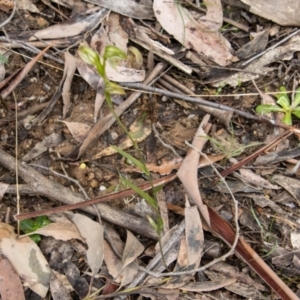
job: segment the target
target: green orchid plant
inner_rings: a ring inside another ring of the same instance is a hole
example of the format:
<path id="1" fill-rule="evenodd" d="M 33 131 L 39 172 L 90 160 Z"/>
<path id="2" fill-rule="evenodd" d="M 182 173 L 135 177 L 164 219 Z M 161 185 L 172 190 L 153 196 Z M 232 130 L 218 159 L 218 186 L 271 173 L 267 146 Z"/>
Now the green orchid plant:
<path id="1" fill-rule="evenodd" d="M 280 88 L 280 93 L 276 95 L 277 100 L 276 103 L 278 104 L 262 104 L 256 107 L 256 112 L 259 113 L 281 112 L 284 113 L 284 118 L 283 116 L 282 122 L 287 125 L 292 125 L 292 115 L 294 115 L 298 118 L 300 118 L 300 88 L 297 89 L 294 94 L 292 101 L 290 101 L 290 99 L 284 86 L 283 86 L 281 87 Z"/>
<path id="2" fill-rule="evenodd" d="M 95 67 L 99 75 L 103 78 L 104 84 L 104 96 L 109 107 L 116 120 L 126 134 L 131 140 L 135 149 L 139 154 L 139 160 L 135 158 L 130 154 L 115 146 L 110 146 L 124 157 L 129 160 L 144 173 L 151 183 L 151 178 L 150 171 L 148 170 L 143 158 L 142 154 L 135 139 L 131 135 L 121 121 L 114 109 L 111 98 L 111 94 L 124 94 L 125 92 L 122 87 L 115 83 L 110 81 L 107 77 L 105 69 L 107 61 L 114 68 L 120 59 L 126 59 L 127 55 L 117 47 L 113 46 L 106 46 L 104 52 L 103 56 L 101 56 L 95 51 L 89 47 L 85 46 L 80 46 L 78 50 L 79 56 L 84 62 Z M 120 174 L 120 179 L 123 185 L 131 188 L 151 206 L 157 214 L 156 220 L 154 220 L 148 215 L 148 219 L 151 225 L 160 237 L 163 229 L 163 221 L 159 213 L 159 209 L 157 201 L 156 194 L 159 190 L 159 188 L 152 188 L 152 195 L 143 191 L 133 183 Z M 137 60 L 143 60 L 138 50 L 131 49 L 131 51 Z"/>

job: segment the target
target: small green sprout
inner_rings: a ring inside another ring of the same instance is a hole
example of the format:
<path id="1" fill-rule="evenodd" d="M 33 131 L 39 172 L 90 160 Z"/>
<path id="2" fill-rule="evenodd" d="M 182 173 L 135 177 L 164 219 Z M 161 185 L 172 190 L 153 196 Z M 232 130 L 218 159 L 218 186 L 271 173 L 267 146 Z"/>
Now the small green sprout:
<path id="1" fill-rule="evenodd" d="M 298 118 L 300 118 L 300 88 L 298 88 L 295 92 L 294 98 L 293 98 L 291 102 L 290 99 L 288 95 L 284 86 L 280 87 L 280 93 L 276 95 L 277 100 L 276 103 L 278 104 L 262 104 L 256 107 L 256 112 L 259 113 L 280 112 L 284 113 L 284 118 L 283 116 L 282 122 L 287 125 L 292 125 L 292 115 L 294 115 Z"/>
<path id="2" fill-rule="evenodd" d="M 28 219 L 20 221 L 20 229 L 26 234 L 30 233 L 39 229 L 40 228 L 45 226 L 51 223 L 47 216 L 40 216 L 35 219 Z M 32 234 L 34 235 L 30 235 L 30 237 L 33 241 L 37 243 L 40 242 L 41 238 L 42 237 L 38 234 Z"/>

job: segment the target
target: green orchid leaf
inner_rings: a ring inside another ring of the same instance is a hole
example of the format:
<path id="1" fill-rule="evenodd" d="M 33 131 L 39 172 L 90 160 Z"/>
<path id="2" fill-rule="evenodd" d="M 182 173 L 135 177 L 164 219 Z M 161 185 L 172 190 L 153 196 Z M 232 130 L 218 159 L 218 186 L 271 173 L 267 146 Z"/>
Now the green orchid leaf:
<path id="1" fill-rule="evenodd" d="M 104 58 L 106 60 L 112 58 L 112 57 L 116 57 L 120 59 L 126 59 L 127 55 L 120 49 L 114 46 L 106 46 L 104 53 L 103 59 Z"/>
<path id="2" fill-rule="evenodd" d="M 283 123 L 290 126 L 292 125 L 292 121 L 291 112 L 286 112 L 286 113 L 282 120 Z"/>
<path id="3" fill-rule="evenodd" d="M 158 209 L 157 202 L 147 193 L 141 189 L 129 180 L 122 176 L 120 176 L 120 179 L 123 185 L 128 186 L 132 189 L 141 197 L 151 206 L 156 210 Z"/>
<path id="4" fill-rule="evenodd" d="M 267 104 L 261 104 L 256 107 L 256 112 L 258 113 L 262 113 L 279 112 L 284 112 L 284 109 L 281 107 L 277 105 Z"/>
<path id="5" fill-rule="evenodd" d="M 124 157 L 128 159 L 131 162 L 138 168 L 147 175 L 150 176 L 150 173 L 146 166 L 141 162 L 128 153 L 124 151 L 118 147 L 113 145 L 109 146 L 112 148 Z"/>
<path id="6" fill-rule="evenodd" d="M 287 110 L 290 109 L 291 104 L 290 103 L 290 99 L 284 96 L 281 96 L 277 101 L 277 103 L 283 107 L 283 109 Z"/>
<path id="7" fill-rule="evenodd" d="M 293 108 L 295 108 L 300 105 L 300 88 L 298 88 L 295 92 L 293 103 L 292 106 L 293 104 Z"/>
<path id="8" fill-rule="evenodd" d="M 105 84 L 105 92 L 109 94 L 118 94 L 122 95 L 126 93 L 125 92 L 123 88 L 117 84 L 113 82 L 109 81 L 106 81 Z"/>

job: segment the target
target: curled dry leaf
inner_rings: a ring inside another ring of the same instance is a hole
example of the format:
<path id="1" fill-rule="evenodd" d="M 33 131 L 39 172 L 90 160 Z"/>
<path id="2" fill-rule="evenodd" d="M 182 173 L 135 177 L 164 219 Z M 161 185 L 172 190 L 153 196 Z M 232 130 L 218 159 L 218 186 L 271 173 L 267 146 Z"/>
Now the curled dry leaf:
<path id="1" fill-rule="evenodd" d="M 18 274 L 22 277 L 29 288 L 43 298 L 45 297 L 48 291 L 51 273 L 47 262 L 41 251 L 37 244 L 28 237 L 24 237 L 17 239 L 17 236 L 14 232 L 14 228 L 8 224 L 0 223 L 0 249 L 2 253 L 11 263 Z"/>
<path id="2" fill-rule="evenodd" d="M 62 90 L 62 96 L 64 105 L 63 110 L 63 118 L 65 118 L 68 112 L 71 105 L 70 97 L 71 93 L 71 85 L 76 69 L 76 61 L 75 57 L 68 52 L 65 52 L 65 57 L 64 74 L 63 76 L 65 79 Z"/>
<path id="3" fill-rule="evenodd" d="M 164 29 L 183 45 L 188 49 L 192 49 L 198 53 L 203 54 L 217 63 L 222 66 L 225 66 L 238 59 L 233 56 L 231 47 L 228 41 L 223 37 L 219 31 L 220 27 L 216 29 L 213 24 L 217 23 L 222 24 L 222 8 L 220 0 L 209 1 L 207 8 L 207 16 L 205 22 L 198 22 L 190 15 L 188 11 L 175 1 L 154 0 L 154 11 L 157 19 Z"/>

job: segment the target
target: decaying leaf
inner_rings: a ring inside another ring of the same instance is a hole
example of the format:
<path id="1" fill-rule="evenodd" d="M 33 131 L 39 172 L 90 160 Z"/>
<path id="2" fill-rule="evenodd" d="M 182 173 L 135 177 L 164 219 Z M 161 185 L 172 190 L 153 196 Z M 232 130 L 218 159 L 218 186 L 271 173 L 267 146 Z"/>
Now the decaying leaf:
<path id="1" fill-rule="evenodd" d="M 127 230 L 127 237 L 124 251 L 122 257 L 122 262 L 123 268 L 130 264 L 131 263 L 144 251 L 144 247 L 139 241 L 131 232 Z"/>
<path id="2" fill-rule="evenodd" d="M 199 191 L 197 178 L 198 166 L 198 162 L 200 158 L 200 153 L 193 149 L 190 149 L 181 166 L 177 173 L 179 178 L 185 187 L 187 191 L 197 206 L 208 225 L 210 225 L 210 220 L 206 205 L 203 204 L 201 196 Z M 204 138 L 207 136 L 205 132 L 203 127 L 206 126 L 210 117 L 208 114 L 203 119 L 196 133 L 192 144 L 194 148 L 199 149 L 200 152 L 208 139 Z"/>
<path id="3" fill-rule="evenodd" d="M 226 66 L 237 58 L 233 56 L 231 47 L 228 41 L 223 37 L 219 31 L 222 23 L 222 8 L 220 0 L 213 0 L 207 1 L 207 14 L 205 22 L 195 20 L 186 9 L 181 6 L 178 2 L 159 0 L 155 0 L 153 8 L 157 19 L 164 29 L 183 45 L 188 49 L 192 49 L 198 53 L 204 54 L 210 59 L 222 66 Z M 217 29 L 215 24 L 219 24 Z"/>
<path id="4" fill-rule="evenodd" d="M 84 142 L 83 141 L 86 137 L 91 128 L 91 126 L 87 124 L 76 122 L 72 122 L 57 120 L 57 122 L 61 122 L 65 124 L 68 128 L 70 132 L 75 139 L 77 141 L 80 143 Z"/>
<path id="5" fill-rule="evenodd" d="M 0 249 L 2 253 L 11 263 L 16 271 L 28 287 L 43 298 L 45 297 L 48 291 L 51 273 L 46 260 L 37 244 L 32 241 L 29 237 L 24 237 L 17 239 L 17 236 L 14 232 L 14 228 L 8 224 L 0 223 Z"/>
<path id="6" fill-rule="evenodd" d="M 70 97 L 71 93 L 71 85 L 76 69 L 76 61 L 75 57 L 68 52 L 65 52 L 65 57 L 64 74 L 63 76 L 65 79 L 62 90 L 62 96 L 64 105 L 63 108 L 63 118 L 65 118 L 68 112 L 71 105 Z"/>
<path id="7" fill-rule="evenodd" d="M 22 283 L 19 276 L 17 274 L 8 260 L 4 257 L 0 256 L 0 291 L 1 299 L 4 300 L 25 300 L 25 297 Z"/>
<path id="8" fill-rule="evenodd" d="M 81 214 L 74 214 L 71 218 L 78 228 L 82 237 L 84 238 L 88 246 L 88 249 L 86 253 L 87 258 L 87 262 L 92 271 L 92 274 L 95 275 L 99 270 L 102 264 L 103 260 L 104 247 L 103 244 L 103 234 L 104 230 L 102 225 Z"/>
<path id="9" fill-rule="evenodd" d="M 202 257 L 202 253 L 204 248 L 204 236 L 203 232 L 202 225 L 198 208 L 195 206 L 190 207 L 185 207 L 185 229 L 186 237 L 187 255 L 188 261 L 186 269 L 196 269 L 199 265 Z"/>
<path id="10" fill-rule="evenodd" d="M 22 160 L 26 162 L 38 157 L 39 156 L 43 153 L 47 151 L 50 147 L 54 147 L 59 145 L 59 144 L 63 142 L 64 139 L 62 135 L 54 132 L 51 135 L 47 136 L 40 142 L 35 145 L 22 159 Z"/>
<path id="11" fill-rule="evenodd" d="M 33 41 L 37 39 L 51 39 L 66 38 L 78 35 L 82 33 L 90 30 L 100 23 L 101 21 L 106 15 L 109 10 L 102 8 L 95 12 L 90 14 L 87 10 L 86 15 L 82 16 L 77 15 L 73 18 L 64 23 L 57 24 L 38 31 L 34 35 L 30 35 L 29 41 Z"/>
<path id="12" fill-rule="evenodd" d="M 122 263 L 121 259 L 117 256 L 108 243 L 104 240 L 104 254 L 105 252 L 104 259 L 105 263 L 110 274 L 114 279 L 115 282 L 120 283 L 121 286 L 124 286 L 132 282 L 133 280 L 136 276 L 138 272 L 138 265 L 133 263 L 132 263 L 128 265 L 124 268 L 122 268 Z"/>
<path id="13" fill-rule="evenodd" d="M 258 0 L 254 1 L 246 0 L 240 0 L 244 3 L 250 6 L 250 11 L 254 14 L 262 17 L 284 26 L 299 26 L 300 22 L 298 12 L 300 9 L 300 4 L 298 1 L 288 0 L 278 0 L 274 1 L 270 0 Z"/>

